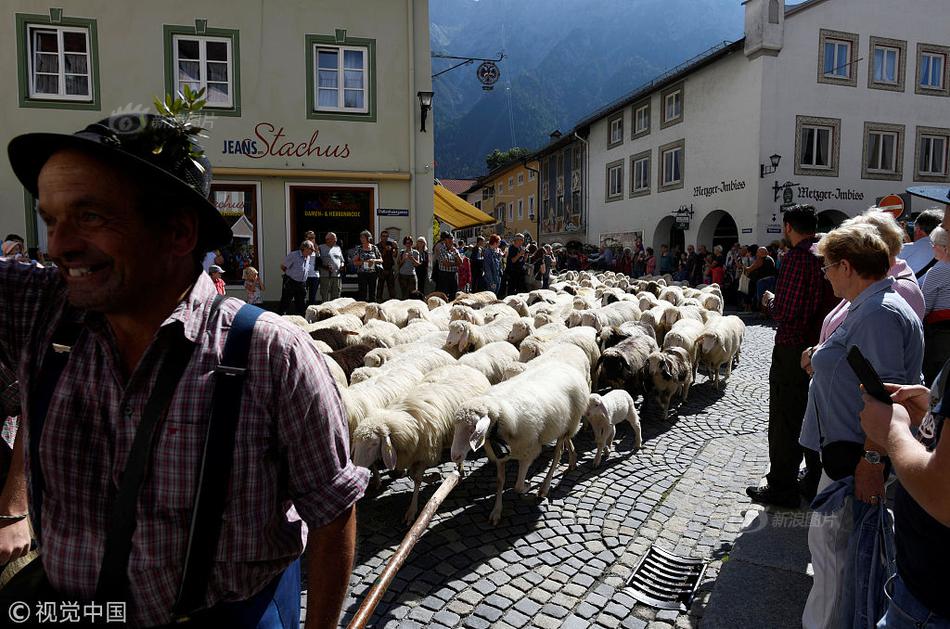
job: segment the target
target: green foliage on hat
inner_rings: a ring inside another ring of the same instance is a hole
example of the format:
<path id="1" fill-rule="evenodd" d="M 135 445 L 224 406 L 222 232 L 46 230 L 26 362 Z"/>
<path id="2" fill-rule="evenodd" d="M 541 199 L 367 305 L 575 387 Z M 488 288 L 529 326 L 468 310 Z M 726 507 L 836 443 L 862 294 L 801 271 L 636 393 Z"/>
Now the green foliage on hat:
<path id="1" fill-rule="evenodd" d="M 157 113 L 164 118 L 166 123 L 174 132 L 165 140 L 171 140 L 176 136 L 187 141 L 189 157 L 195 160 L 205 157 L 204 150 L 197 141 L 197 137 L 208 137 L 202 132 L 206 129 L 196 122 L 196 118 L 206 104 L 205 93 L 205 87 L 196 91 L 191 89 L 189 85 L 185 84 L 182 90 L 175 95 L 166 94 L 163 101 L 156 97 L 153 100 Z M 158 142 L 152 152 L 157 155 L 168 148 L 170 143 L 175 150 L 181 147 L 179 143 Z"/>

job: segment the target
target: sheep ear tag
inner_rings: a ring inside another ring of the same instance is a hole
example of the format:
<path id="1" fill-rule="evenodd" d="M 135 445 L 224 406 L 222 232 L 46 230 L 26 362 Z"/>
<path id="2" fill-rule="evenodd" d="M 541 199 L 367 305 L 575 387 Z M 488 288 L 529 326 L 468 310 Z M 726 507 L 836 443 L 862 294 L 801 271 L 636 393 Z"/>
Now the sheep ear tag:
<path id="1" fill-rule="evenodd" d="M 473 451 L 476 451 L 484 446 L 487 433 L 490 426 L 490 419 L 486 416 L 482 416 L 476 424 L 475 429 L 470 439 L 470 445 Z"/>
<path id="2" fill-rule="evenodd" d="M 390 439 L 387 435 L 381 445 L 381 454 L 384 465 L 386 469 L 394 470 L 396 467 L 397 458 L 395 450 L 391 443 Z"/>

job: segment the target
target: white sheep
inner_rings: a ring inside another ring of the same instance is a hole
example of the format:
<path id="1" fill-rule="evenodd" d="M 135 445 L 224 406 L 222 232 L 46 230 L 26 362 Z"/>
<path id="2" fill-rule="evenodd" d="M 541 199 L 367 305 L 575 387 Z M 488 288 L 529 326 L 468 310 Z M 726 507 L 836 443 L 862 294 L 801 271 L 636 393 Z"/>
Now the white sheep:
<path id="1" fill-rule="evenodd" d="M 663 312 L 662 325 L 667 329 L 671 329 L 675 323 L 682 319 L 692 319 L 700 323 L 705 323 L 704 310 L 701 306 L 687 305 L 683 304 L 674 308 L 668 308 Z"/>
<path id="2" fill-rule="evenodd" d="M 353 314 L 340 314 L 309 324 L 304 328 L 308 333 L 322 329 L 331 329 L 346 333 L 358 333 L 363 326 L 361 319 Z"/>
<path id="3" fill-rule="evenodd" d="M 684 297 L 683 291 L 678 287 L 667 287 L 662 290 L 658 296 L 659 301 L 667 301 L 675 305 L 680 305 Z"/>
<path id="4" fill-rule="evenodd" d="M 538 289 L 532 291 L 529 293 L 526 301 L 529 306 L 539 302 L 555 303 L 556 295 L 555 291 L 548 289 Z"/>
<path id="5" fill-rule="evenodd" d="M 482 373 L 466 366 L 453 365 L 430 372 L 418 387 L 401 400 L 388 408 L 374 411 L 360 423 L 353 435 L 352 459 L 356 465 L 369 468 L 380 459 L 386 469 L 407 470 L 414 483 L 413 495 L 404 517 L 406 525 L 413 521 L 418 510 L 419 493 L 425 469 L 440 464 L 443 451 L 451 446 L 455 428 L 454 417 L 456 408 L 465 401 L 489 391 L 491 385 Z"/>
<path id="6" fill-rule="evenodd" d="M 636 303 L 627 301 L 616 301 L 596 310 L 581 311 L 581 325 L 588 326 L 593 328 L 598 331 L 606 327 L 617 325 L 630 321 L 638 321 L 641 315 L 641 311 Z"/>
<path id="7" fill-rule="evenodd" d="M 505 304 L 509 305 L 511 307 L 516 311 L 518 316 L 530 316 L 528 309 L 528 305 L 525 298 L 519 295 L 512 295 L 507 297 L 503 300 Z"/>
<path id="8" fill-rule="evenodd" d="M 522 341 L 535 331 L 534 319 L 530 317 L 522 317 L 515 321 L 509 334 L 506 340 L 517 348 Z"/>
<path id="9" fill-rule="evenodd" d="M 497 319 L 483 326 L 478 326 L 466 321 L 454 321 L 450 323 L 446 346 L 455 347 L 460 354 L 479 349 L 492 342 L 499 341 L 505 341 L 510 333 L 516 319 L 506 317 Z"/>
<path id="10" fill-rule="evenodd" d="M 707 293 L 704 293 L 699 299 L 705 309 L 722 314 L 723 310 L 723 300 L 721 295 L 714 292 Z"/>
<path id="11" fill-rule="evenodd" d="M 383 408 L 406 395 L 423 379 L 424 375 L 422 371 L 411 365 L 405 365 L 401 370 L 388 372 L 372 379 L 355 384 L 351 384 L 348 388 L 339 388 L 344 407 L 347 413 L 349 433 L 353 435 L 359 421 L 371 411 L 377 408 Z"/>
<path id="12" fill-rule="evenodd" d="M 682 347 L 671 347 L 651 353 L 648 359 L 648 368 L 652 381 L 653 389 L 661 408 L 661 415 L 663 419 L 667 419 L 669 412 L 669 406 L 672 396 L 678 394 L 683 402 L 687 400 L 689 391 L 693 378 L 693 371 L 689 356 Z"/>
<path id="13" fill-rule="evenodd" d="M 599 467 L 602 456 L 608 456 L 616 434 L 616 426 L 626 420 L 634 431 L 634 445 L 638 450 L 642 445 L 642 434 L 640 421 L 633 399 L 630 394 L 622 389 L 615 389 L 603 395 L 592 393 L 589 397 L 588 406 L 584 415 L 594 432 L 597 450 L 593 464 L 594 468 Z"/>
<path id="14" fill-rule="evenodd" d="M 642 313 L 639 321 L 654 328 L 657 341 L 661 343 L 668 329 L 664 322 L 664 316 L 666 311 L 676 307 L 668 302 L 664 301 L 658 305 Z"/>
<path id="15" fill-rule="evenodd" d="M 518 351 L 511 343 L 503 341 L 497 341 L 488 344 L 476 351 L 463 355 L 458 359 L 458 363 L 474 368 L 486 376 L 491 384 L 497 384 L 505 379 L 505 373 L 508 366 L 518 361 Z"/>
<path id="16" fill-rule="evenodd" d="M 433 310 L 439 307 L 443 306 L 447 304 L 446 300 L 441 297 L 436 295 L 431 295 L 426 300 L 426 305 L 429 310 Z"/>
<path id="17" fill-rule="evenodd" d="M 397 372 L 405 366 L 410 365 L 425 374 L 437 368 L 456 363 L 455 358 L 442 350 L 426 346 L 405 345 L 397 348 L 397 353 L 383 364 L 377 367 L 371 367 L 365 366 L 356 368 L 352 373 L 350 379 L 350 386 L 390 372 Z"/>
<path id="18" fill-rule="evenodd" d="M 461 467 L 469 450 L 477 450 L 483 446 L 490 461 L 496 462 L 497 482 L 495 504 L 489 519 L 495 526 L 500 522 L 502 511 L 502 495 L 505 483 L 505 463 L 512 458 L 519 462 L 518 476 L 514 491 L 525 494 L 528 469 L 541 452 L 543 444 L 556 441 L 555 450 L 546 476 L 538 492 L 540 498 L 547 495 L 555 469 L 566 445 L 569 455 L 569 469 L 576 467 L 576 455 L 571 439 L 577 433 L 590 393 L 590 383 L 577 369 L 566 364 L 547 363 L 544 368 L 528 369 L 511 379 L 494 386 L 485 394 L 463 402 L 455 414 L 455 430 L 451 448 L 451 460 Z"/>
<path id="19" fill-rule="evenodd" d="M 437 331 L 428 333 L 423 337 L 412 343 L 397 346 L 390 348 L 379 348 L 373 349 L 366 354 L 364 358 L 364 365 L 368 367 L 379 367 L 395 357 L 401 356 L 411 352 L 435 349 L 441 348 L 445 343 L 448 332 Z"/>
<path id="20" fill-rule="evenodd" d="M 355 299 L 348 297 L 341 297 L 321 304 L 308 306 L 305 315 L 306 320 L 311 323 L 332 317 L 340 313 L 340 309 L 355 302 Z"/>
<path id="21" fill-rule="evenodd" d="M 425 320 L 415 319 L 408 325 L 397 332 L 393 338 L 393 347 L 397 347 L 403 345 L 415 342 L 433 332 L 439 332 L 439 328 L 435 324 Z"/>
<path id="22" fill-rule="evenodd" d="M 713 380 L 715 388 L 719 390 L 720 369 L 722 365 L 726 364 L 726 372 L 723 382 L 730 377 L 734 362 L 738 360 L 745 331 L 745 323 L 738 317 L 730 315 L 722 317 L 715 317 L 709 320 L 700 336 L 699 345 L 699 361 L 706 366 L 708 375 Z"/>
<path id="23" fill-rule="evenodd" d="M 401 328 L 406 326 L 408 321 L 408 309 L 412 306 L 422 306 L 421 302 L 414 300 L 405 300 L 391 299 L 380 304 L 368 304 L 366 310 L 364 317 L 364 323 L 373 320 L 380 320 L 392 323 Z"/>
<path id="24" fill-rule="evenodd" d="M 699 341 L 705 327 L 702 322 L 691 319 L 681 319 L 675 323 L 665 337 L 661 347 L 665 349 L 673 347 L 679 347 L 683 349 L 687 352 L 690 362 L 694 378 L 698 365 L 698 361 Z"/>
<path id="25" fill-rule="evenodd" d="M 324 341 L 311 339 L 311 344 L 321 353 L 330 353 L 334 350 Z"/>
<path id="26" fill-rule="evenodd" d="M 377 319 L 372 319 L 365 323 L 356 335 L 347 336 L 347 345 L 362 344 L 366 344 L 373 348 L 394 346 L 394 339 L 400 330 L 398 326 L 389 322 Z"/>

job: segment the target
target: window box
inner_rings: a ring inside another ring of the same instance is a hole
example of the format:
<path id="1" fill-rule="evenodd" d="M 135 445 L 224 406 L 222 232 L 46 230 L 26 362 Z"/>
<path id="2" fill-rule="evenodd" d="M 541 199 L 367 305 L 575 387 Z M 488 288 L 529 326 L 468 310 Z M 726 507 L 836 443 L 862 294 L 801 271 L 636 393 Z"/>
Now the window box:
<path id="1" fill-rule="evenodd" d="M 831 30 L 821 29 L 818 59 L 818 83 L 842 85 L 855 87 L 857 83 L 857 57 L 859 38 L 857 34 Z"/>
<path id="2" fill-rule="evenodd" d="M 950 60 L 950 47 L 919 43 L 917 49 L 916 94 L 922 94 L 946 97 L 950 95 L 950 75 L 948 71 L 948 60 Z"/>
<path id="3" fill-rule="evenodd" d="M 606 165 L 606 202 L 621 200 L 623 197 L 623 168 L 624 160 L 617 160 Z"/>
<path id="4" fill-rule="evenodd" d="M 870 60 L 868 64 L 868 88 L 875 89 L 903 92 L 905 87 L 906 45 L 906 41 L 872 36 L 870 40 Z"/>
<path id="5" fill-rule="evenodd" d="M 684 187 L 685 171 L 685 139 L 660 146 L 658 152 L 659 163 L 658 170 L 658 192 L 680 189 Z"/>
<path id="6" fill-rule="evenodd" d="M 950 181 L 950 169 L 948 169 L 948 146 L 950 146 L 950 129 L 946 128 L 926 127 L 917 127 L 917 133 L 915 155 L 915 171 L 914 180 L 923 182 L 944 183 Z"/>
<path id="7" fill-rule="evenodd" d="M 864 138 L 862 178 L 877 180 L 891 180 L 898 181 L 902 180 L 903 152 L 905 126 L 901 125 L 867 122 L 864 126 Z"/>
<path id="8" fill-rule="evenodd" d="M 100 110 L 98 55 L 96 21 L 92 19 L 62 17 L 54 24 L 49 15 L 16 14 L 17 59 L 19 102 L 20 107 L 93 110 Z"/>
<path id="9" fill-rule="evenodd" d="M 307 117 L 311 119 L 322 119 L 376 122 L 376 62 L 375 55 L 376 43 L 374 39 L 313 35 L 306 35 L 307 101 Z"/>
<path id="10" fill-rule="evenodd" d="M 631 167 L 631 186 L 629 194 L 631 198 L 636 197 L 650 195 L 651 161 L 651 151 L 646 151 L 634 155 L 630 157 Z"/>
<path id="11" fill-rule="evenodd" d="M 621 145 L 623 142 L 623 110 L 614 114 L 607 119 L 608 135 L 607 148 L 609 149 Z"/>
<path id="12" fill-rule="evenodd" d="M 633 130 L 632 139 L 636 139 L 650 134 L 650 118 L 651 114 L 650 101 L 647 101 L 633 106 Z"/>
<path id="13" fill-rule="evenodd" d="M 838 177 L 840 146 L 840 119 L 796 116 L 795 175 L 808 175 Z"/>
<path id="14" fill-rule="evenodd" d="M 680 83 L 661 92 L 660 102 L 662 107 L 661 114 L 661 129 L 680 123 L 683 119 L 684 111 L 684 84 Z"/>

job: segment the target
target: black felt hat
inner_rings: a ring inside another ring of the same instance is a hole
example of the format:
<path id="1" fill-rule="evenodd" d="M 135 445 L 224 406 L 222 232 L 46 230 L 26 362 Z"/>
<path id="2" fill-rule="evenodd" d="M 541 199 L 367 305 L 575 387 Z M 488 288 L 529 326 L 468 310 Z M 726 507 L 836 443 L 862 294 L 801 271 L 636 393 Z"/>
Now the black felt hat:
<path id="1" fill-rule="evenodd" d="M 155 189 L 180 200 L 198 213 L 201 244 L 209 249 L 225 245 L 233 239 L 230 227 L 209 198 L 212 175 L 211 165 L 194 136 L 196 132 L 182 125 L 174 117 L 143 113 L 122 113 L 99 121 L 74 134 L 30 133 L 14 137 L 8 146 L 8 154 L 14 173 L 29 192 L 37 197 L 37 178 L 42 167 L 55 152 L 65 149 L 76 149 L 109 159 L 132 172 L 144 177 Z"/>

